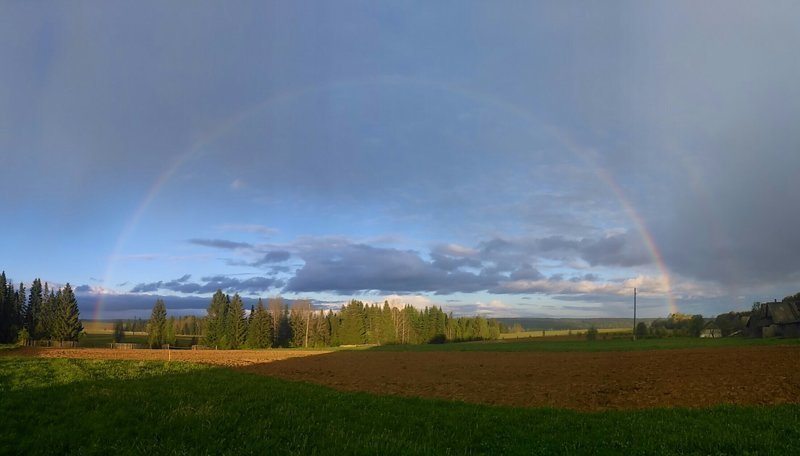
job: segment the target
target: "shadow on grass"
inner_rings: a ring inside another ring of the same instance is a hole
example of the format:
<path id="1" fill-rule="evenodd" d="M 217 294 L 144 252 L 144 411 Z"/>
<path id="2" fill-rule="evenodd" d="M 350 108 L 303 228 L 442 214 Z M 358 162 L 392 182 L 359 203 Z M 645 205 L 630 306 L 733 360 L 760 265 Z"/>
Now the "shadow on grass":
<path id="1" fill-rule="evenodd" d="M 18 383 L 12 389 L 6 382 L 13 377 L 32 374 L 31 366 L 23 369 L 15 358 L 0 359 L 0 372 L 4 373 L 0 403 L 0 454 L 144 454 L 148 453 L 205 454 L 531 454 L 619 452 L 650 453 L 766 453 L 789 454 L 800 445 L 800 406 L 722 407 L 705 410 L 655 410 L 635 412 L 583 413 L 559 410 L 491 407 L 441 401 L 377 396 L 361 393 L 344 393 L 302 383 L 290 382 L 214 367 L 176 367 L 162 362 L 147 362 L 151 375 L 125 361 L 109 361 L 107 366 L 84 364 L 83 370 L 97 370 L 88 377 L 50 386 L 51 379 L 38 377 L 39 387 Z M 50 371 L 60 376 L 64 366 L 54 366 Z M 36 359 L 32 363 L 52 364 L 56 360 Z M 70 364 L 86 363 L 80 360 L 62 360 Z"/>

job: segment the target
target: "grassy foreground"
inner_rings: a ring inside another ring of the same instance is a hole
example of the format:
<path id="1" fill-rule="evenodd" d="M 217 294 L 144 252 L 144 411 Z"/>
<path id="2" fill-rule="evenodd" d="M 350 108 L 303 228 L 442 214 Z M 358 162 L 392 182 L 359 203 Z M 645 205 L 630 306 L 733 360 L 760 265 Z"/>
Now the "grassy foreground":
<path id="1" fill-rule="evenodd" d="M 404 351 L 427 352 L 450 351 L 481 352 L 491 351 L 506 352 L 524 352 L 531 351 L 554 352 L 595 352 L 618 351 L 642 351 L 664 349 L 708 348 L 762 346 L 789 345 L 800 345 L 800 339 L 783 339 L 771 338 L 765 339 L 735 338 L 706 339 L 683 337 L 674 338 L 646 339 L 634 341 L 630 339 L 615 339 L 588 341 L 584 339 L 576 339 L 566 340 L 538 338 L 515 341 L 488 341 L 436 344 L 410 345 L 388 345 L 371 347 L 370 350 L 379 351 Z"/>
<path id="2" fill-rule="evenodd" d="M 758 407 L 724 407 L 702 410 L 667 409 L 631 412 L 582 413 L 561 410 L 494 407 L 442 401 L 373 396 L 361 393 L 342 393 L 316 386 L 273 379 L 227 369 L 177 363 L 20 358 L 0 357 L 0 454 L 374 454 L 667 454 L 790 454 L 800 446 L 800 406 Z"/>

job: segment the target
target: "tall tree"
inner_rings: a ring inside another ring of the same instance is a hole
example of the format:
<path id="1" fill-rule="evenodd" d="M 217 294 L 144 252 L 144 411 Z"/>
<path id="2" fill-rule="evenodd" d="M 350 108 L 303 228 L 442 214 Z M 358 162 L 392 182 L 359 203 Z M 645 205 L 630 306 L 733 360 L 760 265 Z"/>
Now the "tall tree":
<path id="1" fill-rule="evenodd" d="M 306 299 L 301 299 L 293 302 L 290 314 L 290 324 L 292 331 L 292 345 L 298 347 L 307 347 L 310 327 L 310 320 L 312 312 L 311 301 Z"/>
<path id="2" fill-rule="evenodd" d="M 204 326 L 203 344 L 210 346 L 216 346 L 220 344 L 220 340 L 224 337 L 224 331 L 229 300 L 227 296 L 219 288 L 212 297 L 207 313 Z"/>
<path id="3" fill-rule="evenodd" d="M 164 301 L 160 299 L 157 299 L 152 310 L 150 318 L 147 325 L 148 339 L 148 343 L 151 348 L 160 348 L 166 341 L 166 337 L 167 313 Z"/>
<path id="4" fill-rule="evenodd" d="M 272 331 L 273 340 L 272 343 L 273 346 L 280 346 L 280 329 L 284 307 L 282 297 L 277 296 L 268 299 L 267 303 L 268 311 L 271 316 L 273 326 Z"/>
<path id="5" fill-rule="evenodd" d="M 246 344 L 247 348 L 260 349 L 271 347 L 273 340 L 273 326 L 271 318 L 263 303 L 262 299 L 259 298 L 257 305 L 251 313 L 250 322 L 248 326 Z"/>
<path id="6" fill-rule="evenodd" d="M 237 349 L 242 347 L 246 341 L 247 322 L 243 306 L 243 302 L 238 293 L 234 295 L 227 313 L 227 321 L 225 335 L 226 344 L 221 344 L 225 348 Z"/>
<path id="7" fill-rule="evenodd" d="M 56 302 L 56 312 L 53 316 L 53 332 L 51 336 L 53 339 L 61 341 L 77 341 L 80 334 L 83 330 L 77 301 L 74 292 L 68 282 L 55 296 Z"/>
<path id="8" fill-rule="evenodd" d="M 30 335 L 33 339 L 38 339 L 43 338 L 45 331 L 44 325 L 42 320 L 43 292 L 41 280 L 37 278 L 32 283 L 29 292 L 29 296 L 27 304 L 24 308 L 24 324 Z"/>

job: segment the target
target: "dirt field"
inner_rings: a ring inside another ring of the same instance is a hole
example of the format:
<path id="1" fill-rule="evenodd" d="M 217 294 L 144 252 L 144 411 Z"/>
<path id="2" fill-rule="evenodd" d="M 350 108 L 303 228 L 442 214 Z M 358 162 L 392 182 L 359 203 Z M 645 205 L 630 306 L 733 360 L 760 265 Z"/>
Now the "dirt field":
<path id="1" fill-rule="evenodd" d="M 269 364 L 247 366 L 240 369 L 259 374 L 326 385 L 335 389 L 407 396 L 421 396 L 487 404 L 498 404 L 528 407 L 556 407 L 587 411 L 679 406 L 684 407 L 702 407 L 720 404 L 767 404 L 800 403 L 800 346 L 666 350 L 639 352 L 573 353 L 483 353 L 479 352 L 419 353 L 341 352 Z"/>
<path id="2" fill-rule="evenodd" d="M 434 352 L 425 353 L 403 352 L 394 353 L 361 351 L 321 352 L 280 350 L 268 351 L 171 351 L 172 359 L 233 366 L 243 371 L 286 379 L 315 383 L 346 391 L 365 391 L 378 394 L 431 397 L 486 404 L 498 404 L 527 407 L 556 407 L 587 411 L 679 406 L 684 407 L 702 407 L 720 404 L 769 404 L 800 403 L 800 347 L 795 346 L 665 350 L 638 352 L 574 353 Z M 37 349 L 24 352 L 32 356 L 129 359 L 166 359 L 167 351 L 151 350 Z"/>
<path id="3" fill-rule="evenodd" d="M 264 350 L 260 351 L 246 350 L 136 350 L 121 350 L 81 348 L 71 349 L 49 348 L 26 348 L 19 350 L 0 352 L 0 355 L 27 356 L 55 358 L 117 359 L 130 360 L 161 360 L 184 361 L 227 366 L 241 366 L 259 363 L 265 363 L 299 357 L 329 353 L 324 351 L 288 350 Z"/>

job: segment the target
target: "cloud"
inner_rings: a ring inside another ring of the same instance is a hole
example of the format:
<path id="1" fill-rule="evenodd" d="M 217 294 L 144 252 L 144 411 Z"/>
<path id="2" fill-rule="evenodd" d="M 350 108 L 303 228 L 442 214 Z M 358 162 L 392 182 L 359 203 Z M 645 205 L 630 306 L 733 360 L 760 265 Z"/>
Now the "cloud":
<path id="1" fill-rule="evenodd" d="M 497 280 L 490 275 L 459 271 L 446 271 L 423 259 L 416 251 L 388 248 L 380 248 L 336 238 L 326 238 L 307 241 L 297 249 L 296 253 L 305 263 L 288 282 L 284 290 L 290 292 L 319 292 L 326 291 L 345 294 L 374 290 L 389 293 L 433 292 L 444 294 L 460 291 L 476 291 L 487 288 Z"/>
<path id="2" fill-rule="evenodd" d="M 178 279 L 167 281 L 159 281 L 147 283 L 141 283 L 134 286 L 129 292 L 133 294 L 148 293 L 153 293 L 166 290 L 178 293 L 189 294 L 210 294 L 220 289 L 227 293 L 248 293 L 253 294 L 264 293 L 284 285 L 283 281 L 274 278 L 262 277 L 254 277 L 243 279 L 221 275 L 202 277 L 199 282 L 189 282 L 191 276 L 187 274 Z"/>
<path id="3" fill-rule="evenodd" d="M 261 266 L 276 263 L 280 263 L 286 261 L 291 257 L 291 253 L 285 250 L 273 250 L 275 251 L 270 251 L 263 255 L 260 259 L 250 263 L 253 266 Z"/>
<path id="4" fill-rule="evenodd" d="M 231 250 L 250 248 L 253 248 L 252 244 L 244 242 L 240 242 L 227 240 L 217 239 L 189 239 L 188 242 L 192 244 L 208 247 Z"/>

